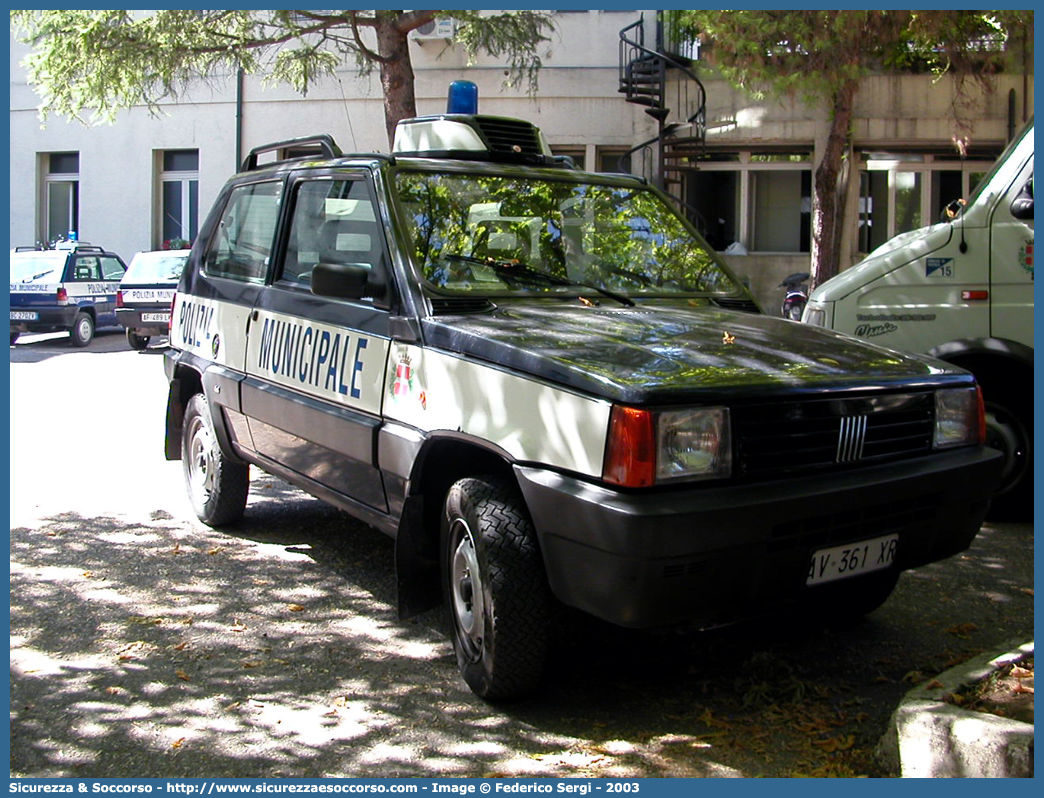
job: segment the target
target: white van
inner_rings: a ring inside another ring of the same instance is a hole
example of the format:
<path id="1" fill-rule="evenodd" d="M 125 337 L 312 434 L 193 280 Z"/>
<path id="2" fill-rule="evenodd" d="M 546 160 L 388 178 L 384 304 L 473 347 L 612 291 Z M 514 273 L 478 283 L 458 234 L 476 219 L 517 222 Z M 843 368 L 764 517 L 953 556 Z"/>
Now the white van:
<path id="1" fill-rule="evenodd" d="M 987 442 L 1007 455 L 1004 478 L 993 503 L 995 517 L 1024 518 L 1032 511 L 1033 353 L 1033 193 L 1034 129 L 1032 117 L 966 202 L 958 201 L 947 208 L 950 220 L 898 236 L 871 253 L 863 262 L 822 284 L 813 292 L 802 319 L 807 323 L 832 328 L 896 349 L 927 353 L 973 372 L 982 386 L 987 413 Z"/>

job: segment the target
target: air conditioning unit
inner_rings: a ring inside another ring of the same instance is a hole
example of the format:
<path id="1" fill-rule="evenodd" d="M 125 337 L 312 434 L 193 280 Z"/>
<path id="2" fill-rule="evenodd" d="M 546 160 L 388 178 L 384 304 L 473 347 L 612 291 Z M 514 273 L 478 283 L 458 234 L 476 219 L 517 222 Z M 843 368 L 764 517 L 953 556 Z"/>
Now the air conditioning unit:
<path id="1" fill-rule="evenodd" d="M 436 18 L 415 29 L 410 32 L 410 37 L 416 41 L 439 40 L 449 40 L 453 38 L 456 28 L 454 19 L 450 18 Z"/>

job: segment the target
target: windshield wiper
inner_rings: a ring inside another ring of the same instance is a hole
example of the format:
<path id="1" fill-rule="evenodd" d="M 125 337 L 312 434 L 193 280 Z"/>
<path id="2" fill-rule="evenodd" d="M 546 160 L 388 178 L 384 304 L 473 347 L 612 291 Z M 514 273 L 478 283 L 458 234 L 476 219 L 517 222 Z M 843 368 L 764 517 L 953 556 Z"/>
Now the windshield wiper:
<path id="1" fill-rule="evenodd" d="M 614 300 L 625 306 L 633 307 L 636 303 L 627 296 L 594 284 L 552 275 L 533 268 L 517 260 L 499 260 L 495 258 L 483 258 L 454 254 L 442 256 L 446 259 L 478 264 L 490 267 L 499 275 L 505 277 L 509 281 L 535 282 L 550 285 L 587 288 Z"/>

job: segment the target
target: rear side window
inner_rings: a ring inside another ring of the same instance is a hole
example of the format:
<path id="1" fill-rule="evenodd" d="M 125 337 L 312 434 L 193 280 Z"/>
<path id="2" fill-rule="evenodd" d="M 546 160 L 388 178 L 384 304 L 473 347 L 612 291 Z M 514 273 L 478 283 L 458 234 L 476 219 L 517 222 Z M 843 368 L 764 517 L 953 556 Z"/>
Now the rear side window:
<path id="1" fill-rule="evenodd" d="M 100 260 L 102 275 L 103 280 L 117 280 L 121 279 L 125 272 L 124 266 L 120 260 L 114 257 L 102 256 Z"/>
<path id="2" fill-rule="evenodd" d="M 203 265 L 204 272 L 209 275 L 259 283 L 265 280 L 278 218 L 281 183 L 271 182 L 239 186 L 232 191 L 224 208 L 218 227 L 212 235 Z"/>

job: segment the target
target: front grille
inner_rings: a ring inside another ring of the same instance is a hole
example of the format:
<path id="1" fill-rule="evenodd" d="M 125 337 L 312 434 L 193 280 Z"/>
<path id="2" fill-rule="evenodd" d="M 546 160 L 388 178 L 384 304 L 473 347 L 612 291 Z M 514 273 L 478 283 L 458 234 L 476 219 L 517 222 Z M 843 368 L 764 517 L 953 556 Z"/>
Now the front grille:
<path id="1" fill-rule="evenodd" d="M 934 429 L 934 394 L 921 393 L 838 399 L 821 399 L 737 406 L 732 409 L 738 475 L 759 479 L 805 472 L 822 468 L 890 461 L 919 455 L 931 451 Z"/>
<path id="2" fill-rule="evenodd" d="M 480 116 L 475 119 L 477 125 L 485 139 L 491 153 L 539 155 L 543 155 L 536 130 L 530 123 L 512 119 L 488 116 Z"/>

